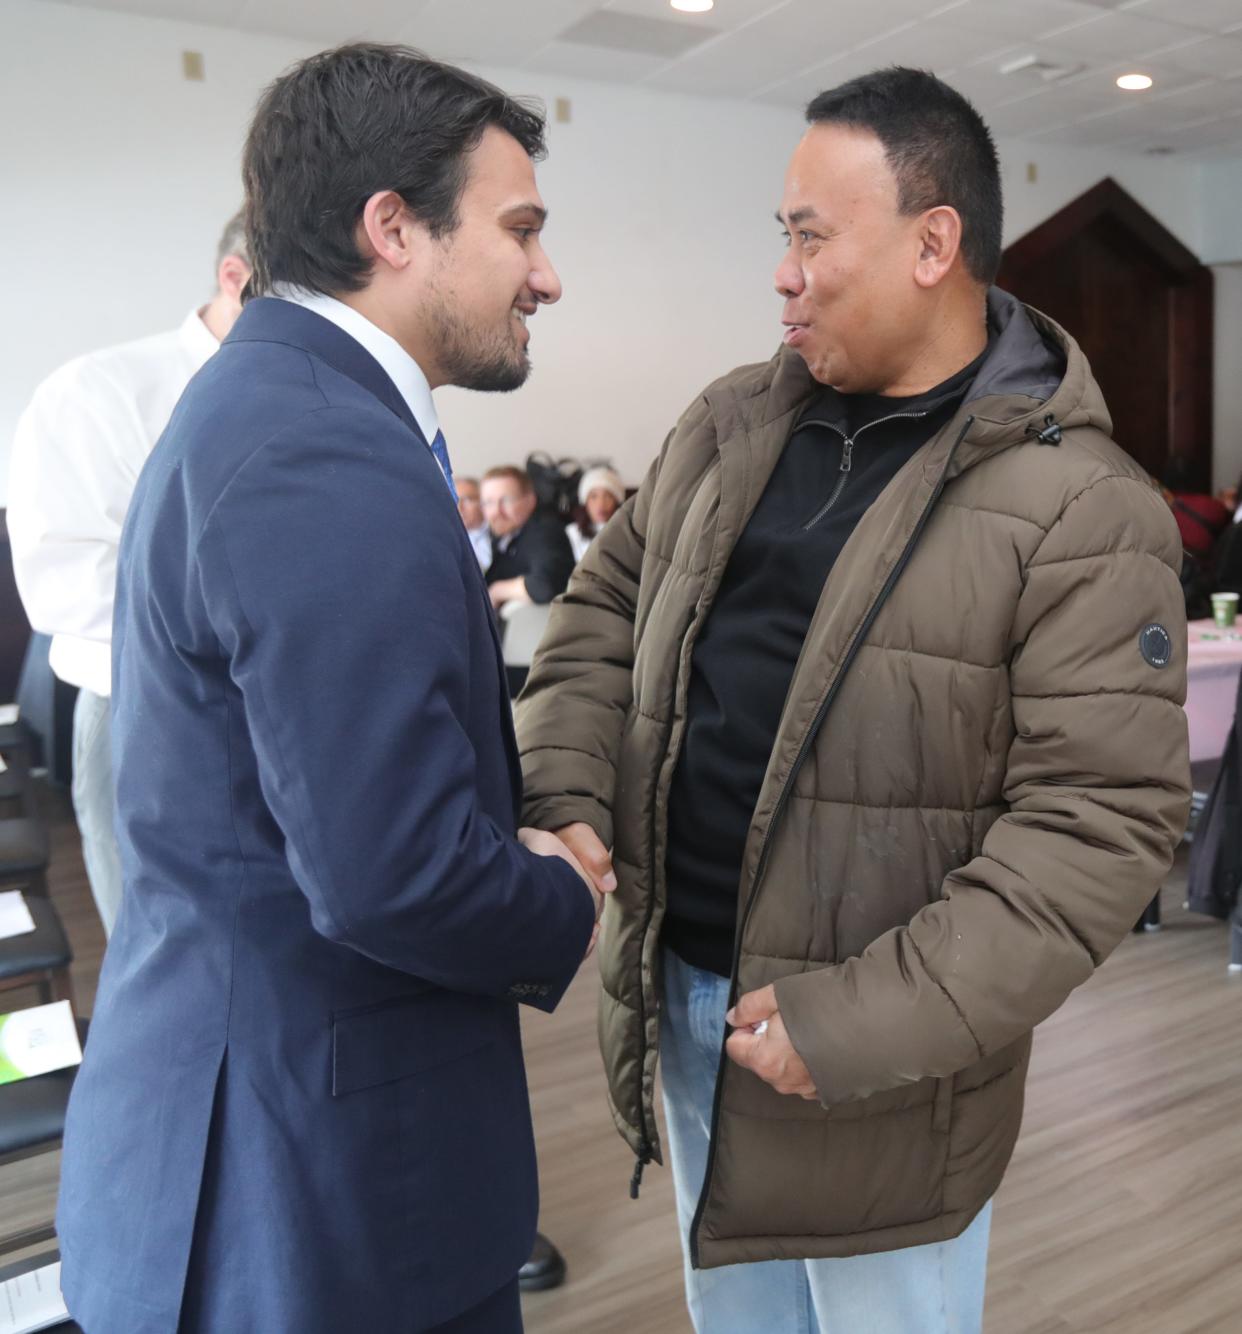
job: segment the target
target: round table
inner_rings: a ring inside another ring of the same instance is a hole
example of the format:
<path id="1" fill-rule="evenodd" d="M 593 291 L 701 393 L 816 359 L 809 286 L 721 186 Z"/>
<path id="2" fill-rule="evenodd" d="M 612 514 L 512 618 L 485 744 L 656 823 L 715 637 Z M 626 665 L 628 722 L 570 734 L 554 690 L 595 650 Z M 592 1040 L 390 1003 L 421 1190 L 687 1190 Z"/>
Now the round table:
<path id="1" fill-rule="evenodd" d="M 1190 758 L 1193 762 L 1218 758 L 1223 754 L 1235 711 L 1239 676 L 1242 672 L 1242 621 L 1229 629 L 1221 629 L 1210 619 L 1191 621 L 1188 626 L 1188 648 L 1186 712 L 1188 717 Z"/>

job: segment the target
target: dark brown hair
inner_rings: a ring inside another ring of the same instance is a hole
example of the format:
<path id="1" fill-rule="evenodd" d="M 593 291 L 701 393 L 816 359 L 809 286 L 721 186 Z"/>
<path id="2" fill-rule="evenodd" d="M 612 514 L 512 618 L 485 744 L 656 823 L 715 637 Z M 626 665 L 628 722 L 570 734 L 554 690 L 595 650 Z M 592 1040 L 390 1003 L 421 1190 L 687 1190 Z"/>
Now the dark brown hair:
<path id="1" fill-rule="evenodd" d="M 450 233 L 459 225 L 458 206 L 466 179 L 468 154 L 493 124 L 513 136 L 534 160 L 544 155 L 544 116 L 538 108 L 514 98 L 482 79 L 404 46 L 359 43 L 321 53 L 298 64 L 277 79 L 262 95 L 248 134 L 243 157 L 246 229 L 254 272 L 246 296 L 265 294 L 277 282 L 328 294 L 362 289 L 368 279 L 371 263 L 359 254 L 354 232 L 367 200 L 378 191 L 394 190 L 434 237 Z"/>

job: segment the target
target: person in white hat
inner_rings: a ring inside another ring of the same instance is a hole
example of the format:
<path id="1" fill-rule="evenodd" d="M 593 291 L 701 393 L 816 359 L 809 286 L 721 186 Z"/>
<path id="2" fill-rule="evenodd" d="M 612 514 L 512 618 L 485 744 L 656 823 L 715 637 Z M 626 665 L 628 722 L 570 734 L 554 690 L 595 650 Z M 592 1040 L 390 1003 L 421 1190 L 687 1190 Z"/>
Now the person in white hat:
<path id="1" fill-rule="evenodd" d="M 617 473 L 607 466 L 597 466 L 584 471 L 579 484 L 578 496 L 580 512 L 566 528 L 566 533 L 572 547 L 575 563 L 581 560 L 592 540 L 626 499 L 626 488 Z"/>

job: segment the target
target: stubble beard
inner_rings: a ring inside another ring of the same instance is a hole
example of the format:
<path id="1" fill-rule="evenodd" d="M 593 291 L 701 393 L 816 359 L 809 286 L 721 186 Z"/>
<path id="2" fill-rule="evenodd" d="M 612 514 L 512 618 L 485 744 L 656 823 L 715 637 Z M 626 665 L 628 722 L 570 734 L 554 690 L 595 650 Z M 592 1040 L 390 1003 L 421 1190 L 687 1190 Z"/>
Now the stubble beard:
<path id="1" fill-rule="evenodd" d="M 485 392 L 511 392 L 525 384 L 531 369 L 529 357 L 513 335 L 511 316 L 507 314 L 503 328 L 484 328 L 450 310 L 445 300 L 437 299 L 433 310 L 429 312 L 443 382 L 463 388 Z"/>

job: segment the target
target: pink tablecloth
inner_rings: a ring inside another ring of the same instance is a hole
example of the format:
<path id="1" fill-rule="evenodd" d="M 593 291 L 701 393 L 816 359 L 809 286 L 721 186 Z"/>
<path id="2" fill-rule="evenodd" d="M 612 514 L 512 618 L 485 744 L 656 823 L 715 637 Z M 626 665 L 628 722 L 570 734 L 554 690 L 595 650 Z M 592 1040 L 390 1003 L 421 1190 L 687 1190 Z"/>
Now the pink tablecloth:
<path id="1" fill-rule="evenodd" d="M 1220 630 L 1211 619 L 1194 621 L 1189 624 L 1187 713 L 1189 724 L 1190 757 L 1192 761 L 1215 759 L 1223 753 L 1234 715 L 1239 675 L 1242 671 L 1242 617 L 1231 630 Z"/>

